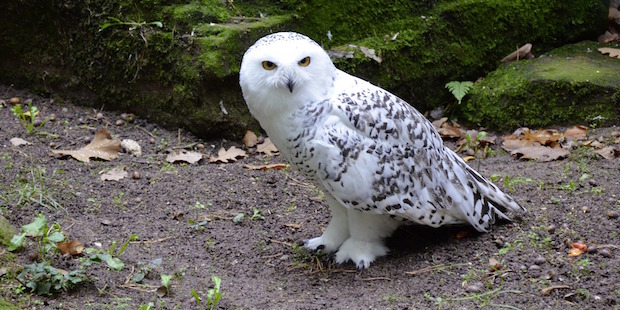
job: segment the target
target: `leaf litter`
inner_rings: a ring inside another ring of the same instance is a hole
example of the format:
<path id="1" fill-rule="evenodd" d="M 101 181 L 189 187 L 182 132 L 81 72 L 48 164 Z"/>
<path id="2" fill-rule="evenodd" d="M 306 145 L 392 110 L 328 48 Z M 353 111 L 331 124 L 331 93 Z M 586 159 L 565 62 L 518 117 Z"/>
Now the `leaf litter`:
<path id="1" fill-rule="evenodd" d="M 180 151 L 173 151 L 168 154 L 166 158 L 166 161 L 172 163 L 179 161 L 182 161 L 191 164 L 197 163 L 199 161 L 203 158 L 203 154 L 198 152 L 192 151 L 182 150 L 178 150 Z"/>
<path id="2" fill-rule="evenodd" d="M 121 150 L 120 140 L 116 139 L 113 139 L 107 129 L 108 128 L 103 128 L 95 133 L 93 140 L 89 144 L 82 148 L 77 150 L 51 150 L 52 153 L 64 156 L 70 156 L 82 162 L 89 163 L 91 158 L 97 158 L 109 161 L 118 158 L 118 154 Z"/>

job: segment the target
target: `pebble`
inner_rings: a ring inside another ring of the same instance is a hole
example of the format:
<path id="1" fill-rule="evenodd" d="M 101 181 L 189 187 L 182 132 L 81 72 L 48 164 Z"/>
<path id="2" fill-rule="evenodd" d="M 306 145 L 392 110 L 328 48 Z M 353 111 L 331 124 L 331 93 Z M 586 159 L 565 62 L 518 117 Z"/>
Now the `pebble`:
<path id="1" fill-rule="evenodd" d="M 56 114 L 52 113 L 52 115 L 51 113 L 48 119 L 53 122 L 57 120 L 57 118 Z"/>
<path id="2" fill-rule="evenodd" d="M 598 251 L 600 255 L 607 258 L 611 258 L 612 256 L 612 255 L 611 251 L 607 248 L 603 248 Z"/>
<path id="3" fill-rule="evenodd" d="M 139 171 L 133 171 L 132 176 L 132 178 L 137 180 L 141 178 L 141 175 Z"/>
<path id="4" fill-rule="evenodd" d="M 115 124 L 118 126 L 121 126 L 125 124 L 125 121 L 121 119 L 117 119 L 119 120 L 116 120 Z"/>
<path id="5" fill-rule="evenodd" d="M 99 120 L 103 119 L 104 117 L 103 113 L 100 112 L 96 114 L 96 119 Z"/>
<path id="6" fill-rule="evenodd" d="M 547 232 L 552 233 L 554 233 L 556 231 L 557 227 L 555 224 L 551 224 L 547 226 Z"/>
<path id="7" fill-rule="evenodd" d="M 54 142 L 50 142 L 49 145 L 50 148 L 56 148 L 57 146 L 58 145 Z"/>
<path id="8" fill-rule="evenodd" d="M 64 107 L 60 110 L 64 113 L 67 113 L 68 112 L 68 108 Z"/>
<path id="9" fill-rule="evenodd" d="M 6 107 L 7 105 L 5 100 L 1 99 L 0 100 L 0 107 Z"/>
<path id="10" fill-rule="evenodd" d="M 21 103 L 21 99 L 18 97 L 13 97 L 9 99 L 9 101 L 12 105 L 16 105 Z"/>
<path id="11" fill-rule="evenodd" d="M 154 138 L 150 138 L 149 141 L 150 144 L 154 144 L 155 143 L 155 139 Z"/>
<path id="12" fill-rule="evenodd" d="M 472 293 L 478 293 L 483 291 L 484 285 L 480 282 L 476 282 L 476 283 L 469 285 L 466 286 L 465 289 L 467 292 Z"/>
<path id="13" fill-rule="evenodd" d="M 546 261 L 545 257 L 539 256 L 534 259 L 534 264 L 537 265 L 541 265 L 545 263 Z"/>
<path id="14" fill-rule="evenodd" d="M 584 205 L 581 209 L 583 213 L 588 213 L 590 211 L 589 207 L 585 206 Z"/>
<path id="15" fill-rule="evenodd" d="M 530 265 L 528 269 L 528 272 L 539 272 L 541 269 L 541 267 L 537 265 Z"/>
<path id="16" fill-rule="evenodd" d="M 591 186 L 596 187 L 598 185 L 596 180 L 594 179 L 588 179 L 588 182 Z"/>
<path id="17" fill-rule="evenodd" d="M 620 215 L 618 211 L 612 210 L 607 212 L 607 216 L 611 219 L 617 219 Z"/>
<path id="18" fill-rule="evenodd" d="M 205 148 L 204 144 L 200 143 L 196 145 L 197 150 L 203 150 Z"/>
<path id="19" fill-rule="evenodd" d="M 136 197 L 135 199 L 134 197 L 134 202 L 138 204 L 142 202 L 142 198 L 140 197 Z"/>
<path id="20" fill-rule="evenodd" d="M 39 118 L 35 118 L 34 122 L 33 123 L 34 126 L 37 127 L 41 126 L 43 123 L 43 121 Z"/>
<path id="21" fill-rule="evenodd" d="M 587 252 L 591 254 L 594 254 L 598 252 L 598 247 L 594 245 L 592 245 L 588 247 L 588 251 Z"/>

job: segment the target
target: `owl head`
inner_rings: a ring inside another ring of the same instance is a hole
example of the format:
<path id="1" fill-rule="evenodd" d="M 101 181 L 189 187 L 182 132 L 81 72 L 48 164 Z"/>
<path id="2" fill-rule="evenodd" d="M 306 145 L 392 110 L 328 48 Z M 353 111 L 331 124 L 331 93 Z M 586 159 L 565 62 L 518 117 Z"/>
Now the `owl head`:
<path id="1" fill-rule="evenodd" d="M 322 96 L 326 96 L 334 80 L 336 69 L 328 55 L 321 46 L 306 36 L 292 32 L 282 32 L 268 35 L 260 39 L 246 51 L 243 58 L 240 71 L 240 84 L 247 104 L 253 114 L 262 112 L 271 113 L 275 110 L 287 110 L 314 100 L 320 100 Z"/>

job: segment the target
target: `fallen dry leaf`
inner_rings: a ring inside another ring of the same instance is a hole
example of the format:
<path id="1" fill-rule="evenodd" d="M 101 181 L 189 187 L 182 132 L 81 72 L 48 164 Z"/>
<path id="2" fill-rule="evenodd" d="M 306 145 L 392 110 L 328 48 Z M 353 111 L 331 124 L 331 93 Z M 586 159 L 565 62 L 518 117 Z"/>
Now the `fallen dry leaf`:
<path id="1" fill-rule="evenodd" d="M 127 177 L 128 176 L 128 172 L 127 171 L 126 172 L 124 167 L 116 167 L 112 169 L 102 174 L 101 173 L 100 179 L 103 181 L 117 181 Z"/>
<path id="2" fill-rule="evenodd" d="M 255 133 L 249 130 L 247 130 L 245 135 L 242 141 L 245 146 L 249 148 L 254 146 L 257 144 L 258 138 Z"/>
<path id="3" fill-rule="evenodd" d="M 218 155 L 216 156 L 210 156 L 209 162 L 213 163 L 221 162 L 223 163 L 234 162 L 240 157 L 246 157 L 247 153 L 243 150 L 235 147 L 234 145 L 227 150 L 223 147 L 218 151 Z"/>
<path id="4" fill-rule="evenodd" d="M 570 289 L 570 287 L 566 285 L 553 285 L 555 286 L 551 286 L 541 289 L 540 291 L 541 295 L 549 295 L 553 290 L 560 289 Z"/>
<path id="5" fill-rule="evenodd" d="M 581 125 L 571 127 L 564 132 L 565 137 L 578 139 L 583 138 L 585 138 L 589 128 Z"/>
<path id="6" fill-rule="evenodd" d="M 16 138 L 10 138 L 10 143 L 14 146 L 29 145 L 33 144 L 21 138 L 14 137 Z"/>
<path id="7" fill-rule="evenodd" d="M 547 145 L 553 142 L 557 142 L 563 138 L 563 135 L 556 130 L 552 129 L 548 129 L 538 130 L 533 132 L 528 129 L 523 132 L 526 140 L 539 143 L 542 145 Z"/>
<path id="8" fill-rule="evenodd" d="M 270 138 L 265 138 L 264 142 L 262 143 L 257 145 L 257 151 L 258 153 L 262 153 L 268 156 L 272 156 L 279 155 L 279 152 L 275 146 L 271 141 Z"/>
<path id="9" fill-rule="evenodd" d="M 277 163 L 275 164 L 255 165 L 246 164 L 245 163 L 244 168 L 251 170 L 267 170 L 271 169 L 278 170 L 287 168 L 287 164 L 281 163 Z"/>
<path id="10" fill-rule="evenodd" d="M 498 260 L 494 258 L 490 258 L 489 260 L 489 264 L 491 268 L 491 271 L 496 271 L 502 269 L 503 266 L 502 265 Z"/>
<path id="11" fill-rule="evenodd" d="M 84 248 L 83 244 L 77 240 L 71 240 L 73 241 L 66 242 L 62 241 L 57 243 L 57 247 L 60 253 L 63 255 L 69 254 L 73 256 L 81 255 Z"/>
<path id="12" fill-rule="evenodd" d="M 614 147 L 608 146 L 595 151 L 593 152 L 595 153 L 606 159 L 611 160 L 616 159 L 614 158 L 620 155 L 620 151 L 616 151 Z"/>
<path id="13" fill-rule="evenodd" d="M 82 148 L 77 150 L 51 150 L 52 153 L 65 156 L 68 155 L 80 161 L 88 163 L 91 158 L 97 158 L 105 160 L 110 160 L 118 158 L 118 154 L 121 150 L 120 141 L 112 138 L 107 129 L 108 128 L 103 128 L 95 133 L 93 140 L 89 144 Z"/>
<path id="14" fill-rule="evenodd" d="M 521 159 L 531 159 L 536 160 L 540 162 L 546 162 L 551 161 L 562 158 L 566 158 L 570 153 L 568 150 L 557 147 L 554 148 L 542 146 L 528 146 L 520 148 L 511 151 L 511 155 L 515 156 Z"/>
<path id="15" fill-rule="evenodd" d="M 286 223 L 282 225 L 284 225 L 284 226 L 295 229 L 300 229 L 301 227 L 301 225 L 300 224 L 292 223 Z"/>
<path id="16" fill-rule="evenodd" d="M 203 158 L 203 154 L 198 152 L 182 150 L 178 151 L 173 151 L 167 155 L 166 160 L 168 162 L 173 163 L 177 161 L 182 161 L 186 162 L 190 164 L 193 164 L 199 161 Z"/>
<path id="17" fill-rule="evenodd" d="M 598 51 L 603 54 L 609 54 L 609 57 L 613 57 L 618 58 L 620 59 L 620 49 L 616 48 L 599 48 Z"/>

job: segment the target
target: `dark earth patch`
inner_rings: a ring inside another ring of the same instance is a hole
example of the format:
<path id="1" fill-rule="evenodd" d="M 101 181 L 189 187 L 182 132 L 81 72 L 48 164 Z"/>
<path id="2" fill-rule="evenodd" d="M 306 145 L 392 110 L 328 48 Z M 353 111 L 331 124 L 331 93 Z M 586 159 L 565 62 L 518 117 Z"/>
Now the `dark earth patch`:
<path id="1" fill-rule="evenodd" d="M 329 258 L 309 255 L 295 245 L 299 240 L 318 236 L 326 225 L 329 215 L 320 193 L 297 173 L 290 170 L 249 171 L 242 165 L 282 162 L 282 158 L 269 158 L 256 154 L 232 164 L 167 164 L 165 158 L 170 148 L 196 143 L 205 144 L 204 155 L 215 153 L 222 146 L 240 145 L 229 141 L 202 141 L 187 133 L 166 130 L 140 119 L 118 126 L 119 113 L 101 111 L 103 118 L 95 118 L 98 111 L 58 102 L 0 85 L 1 100 L 12 97 L 31 98 L 44 118 L 55 114 L 58 120 L 46 123 L 39 131 L 57 135 L 56 139 L 40 134 L 29 135 L 8 107 L 0 109 L 0 181 L 2 198 L 10 197 L 23 182 L 40 183 L 65 209 L 51 210 L 32 203 L 17 206 L 14 199 L 3 199 L 0 213 L 17 228 L 32 221 L 38 212 L 45 214 L 50 223 L 59 223 L 69 239 L 77 239 L 90 248 L 98 241 L 106 250 L 112 241 L 123 242 L 132 234 L 139 236 L 119 258 L 126 264 L 122 271 L 112 271 L 104 265 L 95 265 L 86 270 L 91 281 L 70 291 L 46 297 L 16 292 L 20 286 L 15 276 L 21 266 L 32 263 L 30 247 L 12 255 L 0 246 L 0 263 L 7 273 L 0 277 L 0 297 L 28 309 L 136 309 L 152 301 L 154 309 L 204 309 L 195 303 L 191 290 L 203 296 L 212 285 L 211 275 L 221 276 L 223 297 L 218 306 L 223 309 L 481 309 L 589 309 L 618 308 L 620 299 L 619 219 L 614 216 L 620 209 L 620 160 L 600 160 L 588 149 L 574 150 L 570 159 L 545 163 L 516 160 L 499 149 L 488 159 L 471 161 L 471 166 L 487 178 L 496 173 L 500 178 L 496 183 L 530 211 L 521 219 L 497 225 L 491 233 L 481 234 L 459 227 L 436 229 L 414 226 L 402 227 L 388 242 L 392 251 L 365 270 L 358 271 L 350 264 L 339 266 L 331 264 Z M 142 147 L 143 156 L 135 157 L 122 153 L 119 159 L 110 161 L 92 160 L 88 165 L 68 157 L 60 158 L 50 153 L 50 142 L 60 149 L 77 149 L 87 144 L 96 130 L 107 126 L 114 137 L 137 140 Z M 138 262 L 150 262 L 158 258 L 163 260 L 139 285 L 128 281 L 140 266 Z M 100 181 L 100 173 L 119 166 L 127 167 L 130 177 L 117 181 Z M 599 250 L 576 257 L 569 257 L 567 243 L 580 240 Z M 47 255 L 53 266 L 68 270 L 80 267 L 77 259 L 56 255 Z M 173 275 L 169 295 L 161 297 L 154 291 L 160 284 L 160 274 Z M 591 137 L 607 139 L 616 128 L 603 128 L 590 131 Z M 32 145 L 13 147 L 8 141 L 15 136 L 30 141 Z M 490 258 L 498 259 L 502 268 L 492 272 Z M 248 215 L 237 224 L 232 219 L 241 212 Z M 553 286 L 562 287 L 543 295 L 540 290 Z M 264 219 L 248 220 L 259 209 Z M 130 178 L 134 170 L 140 173 L 140 179 Z M 43 178 L 32 180 L 37 172 L 43 172 Z"/>

